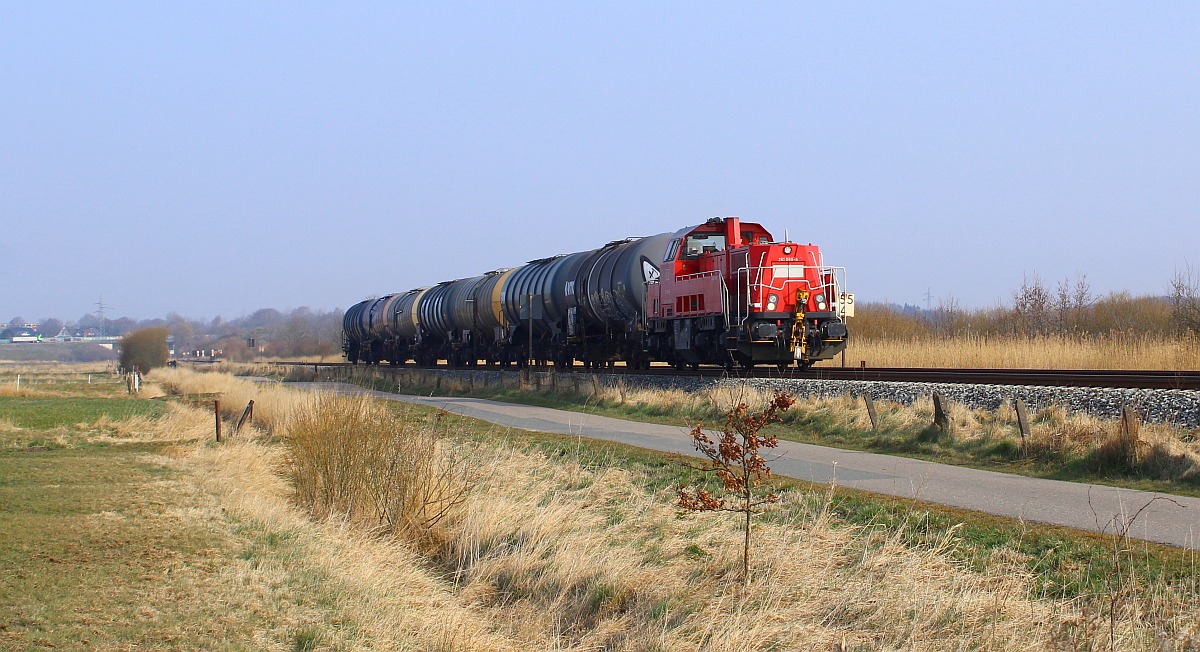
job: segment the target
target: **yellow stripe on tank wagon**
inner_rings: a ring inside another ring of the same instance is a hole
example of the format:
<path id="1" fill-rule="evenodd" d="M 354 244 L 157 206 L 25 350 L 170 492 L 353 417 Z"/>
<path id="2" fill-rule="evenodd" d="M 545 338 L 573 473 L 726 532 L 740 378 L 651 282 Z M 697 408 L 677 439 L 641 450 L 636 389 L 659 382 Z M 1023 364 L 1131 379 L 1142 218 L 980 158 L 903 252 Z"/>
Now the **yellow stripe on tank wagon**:
<path id="1" fill-rule="evenodd" d="M 492 293 L 490 306 L 493 314 L 496 318 L 497 323 L 506 328 L 507 326 L 503 308 L 502 298 L 504 285 L 508 282 L 509 278 L 518 268 L 513 268 L 502 273 L 500 278 L 494 285 Z"/>
<path id="2" fill-rule="evenodd" d="M 419 334 L 420 318 L 420 304 L 424 296 L 431 288 L 426 288 L 421 290 L 412 303 L 409 318 L 414 332 Z"/>

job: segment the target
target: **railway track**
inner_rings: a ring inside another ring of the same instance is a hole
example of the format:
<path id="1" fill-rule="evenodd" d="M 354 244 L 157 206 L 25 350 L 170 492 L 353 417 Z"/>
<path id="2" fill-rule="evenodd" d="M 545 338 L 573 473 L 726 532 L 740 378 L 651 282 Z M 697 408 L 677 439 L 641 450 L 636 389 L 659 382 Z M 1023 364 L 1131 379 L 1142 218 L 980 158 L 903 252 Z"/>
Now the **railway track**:
<path id="1" fill-rule="evenodd" d="M 706 368 L 678 370 L 665 366 L 655 366 L 648 370 L 634 370 L 617 366 L 606 369 L 591 370 L 575 367 L 559 372 L 632 374 L 637 375 L 673 375 L 711 377 L 730 375 L 734 377 L 843 380 L 972 384 L 1047 386 L 1148 389 L 1168 389 L 1200 391 L 1200 371 L 1139 370 L 1052 370 L 1030 369 L 986 369 L 834 367 L 816 367 L 804 370 L 794 369 L 757 368 L 752 370 L 740 370 L 731 374 L 720 368 Z M 354 366 L 348 363 L 276 362 L 277 365 L 321 368 Z M 376 367 L 382 371 L 412 367 Z M 534 371 L 545 371 L 549 368 L 534 366 Z M 454 369 L 440 364 L 436 369 Z M 475 370 L 500 368 L 474 367 Z"/>

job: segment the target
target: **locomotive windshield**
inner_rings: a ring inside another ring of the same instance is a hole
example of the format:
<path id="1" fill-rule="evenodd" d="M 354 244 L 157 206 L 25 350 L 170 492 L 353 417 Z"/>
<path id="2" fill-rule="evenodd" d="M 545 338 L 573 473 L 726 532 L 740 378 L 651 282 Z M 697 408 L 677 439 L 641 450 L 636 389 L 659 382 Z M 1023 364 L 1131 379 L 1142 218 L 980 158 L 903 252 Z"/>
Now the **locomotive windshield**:
<path id="1" fill-rule="evenodd" d="M 686 259 L 699 257 L 702 253 L 716 252 L 724 249 L 726 245 L 726 239 L 724 233 L 695 233 L 690 235 L 686 238 L 681 257 Z"/>
<path id="2" fill-rule="evenodd" d="M 680 247 L 681 241 L 680 239 L 672 239 L 669 244 L 663 259 L 663 263 L 674 261 Z"/>

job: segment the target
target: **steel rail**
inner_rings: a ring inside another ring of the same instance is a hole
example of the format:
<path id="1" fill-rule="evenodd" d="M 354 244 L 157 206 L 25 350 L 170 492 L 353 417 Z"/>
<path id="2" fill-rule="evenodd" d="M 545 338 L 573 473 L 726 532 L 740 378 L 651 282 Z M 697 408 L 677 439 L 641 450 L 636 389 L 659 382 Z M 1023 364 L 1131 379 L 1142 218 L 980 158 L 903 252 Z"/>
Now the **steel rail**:
<path id="1" fill-rule="evenodd" d="M 659 365 L 648 370 L 634 370 L 619 366 L 603 369 L 586 369 L 576 366 L 566 369 L 559 369 L 561 373 L 608 373 L 638 375 L 802 379 L 930 383 L 1087 387 L 1138 389 L 1170 389 L 1200 391 L 1200 371 L 1138 370 L 1085 370 L 928 368 L 816 367 L 805 369 L 790 368 L 780 371 L 773 367 L 728 371 L 716 367 L 679 370 Z M 293 362 L 281 361 L 268 364 L 319 368 L 353 366 L 345 362 Z M 404 369 L 413 367 L 380 365 L 379 370 Z M 493 366 L 467 368 L 497 370 L 502 368 Z M 532 367 L 536 371 L 548 371 L 546 367 Z M 436 369 L 455 369 L 440 364 Z"/>

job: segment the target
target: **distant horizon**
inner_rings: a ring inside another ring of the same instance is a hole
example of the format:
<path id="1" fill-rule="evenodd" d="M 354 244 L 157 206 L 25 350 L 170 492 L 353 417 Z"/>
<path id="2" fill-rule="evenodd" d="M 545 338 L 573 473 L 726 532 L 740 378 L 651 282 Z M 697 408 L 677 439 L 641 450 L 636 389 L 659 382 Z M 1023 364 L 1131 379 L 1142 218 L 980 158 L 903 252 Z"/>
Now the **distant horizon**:
<path id="1" fill-rule="evenodd" d="M 138 322 L 157 320 L 166 320 L 172 313 L 187 321 L 207 324 L 219 318 L 224 322 L 232 322 L 246 319 L 261 311 L 268 310 L 275 310 L 285 315 L 291 314 L 298 310 L 307 309 L 319 314 L 344 313 L 347 308 L 371 297 L 367 297 L 354 302 L 344 307 L 318 308 L 311 306 L 300 306 L 285 308 L 265 306 L 236 315 L 191 316 L 177 311 L 172 311 L 161 315 L 143 316 L 125 315 L 105 316 L 110 321 L 128 319 Z M 858 296 L 855 302 L 860 306 L 866 305 L 877 306 L 912 307 L 924 311 L 936 311 L 941 304 L 936 296 L 927 307 L 926 303 L 902 302 L 885 299 L 871 299 Z M 1093 301 L 1126 294 L 1133 298 L 1150 298 L 1170 301 L 1169 293 L 1154 294 L 1152 293 L 1140 294 L 1128 292 L 1123 289 L 1099 294 L 1093 294 Z M 957 307 L 965 312 L 983 311 L 998 308 L 1011 308 L 1013 296 L 1009 295 L 1008 301 L 986 306 L 974 306 L 964 305 L 960 302 Z M 48 315 L 34 319 L 27 318 L 24 314 L 12 313 L 25 318 L 27 322 L 40 323 L 48 319 L 58 319 L 66 324 L 77 323 L 84 317 L 97 315 L 93 312 L 82 315 L 78 318 L 65 318 L 55 315 Z M 0 320 L 0 328 L 8 326 L 10 322 Z M 1053 289 L 1053 285 L 1046 285 L 1047 288 Z M 380 296 L 388 293 L 381 291 Z M 0 314 L 5 314 L 0 307 Z"/>
<path id="2" fill-rule="evenodd" d="M 0 211 L 6 226 L 0 245 L 0 310 L 23 315 L 87 315 L 101 299 L 120 315 L 244 315 L 263 305 L 348 307 L 363 299 L 701 223 L 711 216 L 738 216 L 823 249 L 826 264 L 846 267 L 848 286 L 860 299 L 924 305 L 926 293 L 973 308 L 1004 302 L 1028 273 L 1049 284 L 1084 274 L 1096 293 L 1162 294 L 1175 271 L 1199 262 L 1200 222 L 1200 4 L 1005 3 L 994 5 L 932 3 L 838 5 L 768 2 L 748 6 L 634 2 L 502 4 L 469 1 L 461 4 L 231 5 L 192 2 L 122 5 L 20 3 L 8 7 L 0 29 L 0 143 Z"/>

